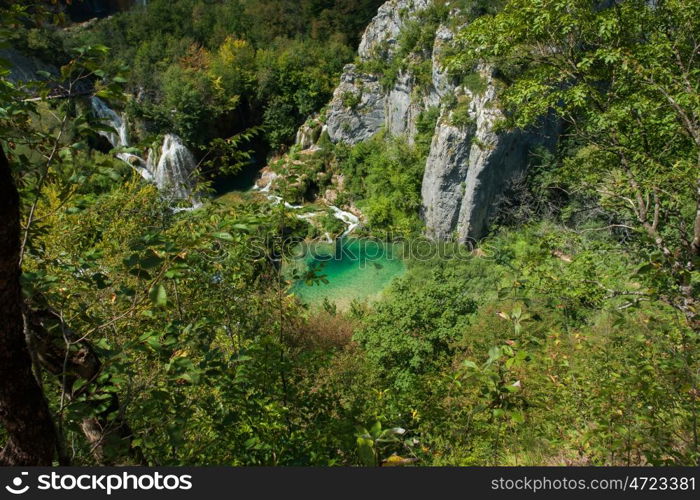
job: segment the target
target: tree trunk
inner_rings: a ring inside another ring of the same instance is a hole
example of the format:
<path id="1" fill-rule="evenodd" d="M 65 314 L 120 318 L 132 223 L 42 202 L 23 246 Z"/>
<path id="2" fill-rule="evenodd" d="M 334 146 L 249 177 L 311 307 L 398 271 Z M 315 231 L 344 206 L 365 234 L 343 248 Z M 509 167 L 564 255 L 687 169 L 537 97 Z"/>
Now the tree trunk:
<path id="1" fill-rule="evenodd" d="M 4 151 L 0 145 L 0 419 L 9 437 L 0 454 L 0 465 L 51 465 L 56 447 L 55 431 L 47 403 L 41 389 L 33 376 L 31 359 L 25 339 L 22 312 L 22 299 L 20 285 L 19 253 L 20 249 L 20 220 L 19 197 Z"/>
<path id="2" fill-rule="evenodd" d="M 68 401 L 73 401 L 82 396 L 89 405 L 101 407 L 107 397 L 109 404 L 106 409 L 97 410 L 94 416 L 84 418 L 80 426 L 90 445 L 93 457 L 100 465 L 120 465 L 133 464 L 148 465 L 140 449 L 132 445 L 133 433 L 123 413 L 123 408 L 117 394 L 113 391 L 105 392 L 97 381 L 103 367 L 98 355 L 89 341 L 72 330 L 63 320 L 59 314 L 49 309 L 33 310 L 29 315 L 29 327 L 36 349 L 37 359 L 43 368 L 57 377 L 63 388 L 64 394 Z M 78 380 L 85 382 L 76 389 L 75 384 Z M 110 379 L 101 381 L 105 385 L 111 385 Z"/>

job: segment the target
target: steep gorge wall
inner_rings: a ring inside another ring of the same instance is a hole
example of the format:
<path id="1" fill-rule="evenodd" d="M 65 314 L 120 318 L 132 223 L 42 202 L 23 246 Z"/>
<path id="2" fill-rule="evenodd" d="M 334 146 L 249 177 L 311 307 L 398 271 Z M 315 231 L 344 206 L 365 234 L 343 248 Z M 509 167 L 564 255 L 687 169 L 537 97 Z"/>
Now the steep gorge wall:
<path id="1" fill-rule="evenodd" d="M 362 66 L 371 61 L 377 61 L 384 66 L 389 66 L 395 57 L 401 31 L 407 23 L 414 21 L 419 13 L 430 6 L 431 0 L 390 0 L 382 5 L 364 32 L 358 51 L 360 64 L 349 64 L 345 66 L 339 86 L 335 90 L 328 108 L 326 121 L 328 134 L 334 142 L 340 141 L 353 144 L 369 138 L 385 127 L 393 135 L 407 135 L 409 139 L 415 135 L 415 121 L 422 110 L 439 102 L 439 96 L 431 89 L 420 97 L 416 97 L 414 76 L 408 72 L 399 73 L 392 87 L 387 90 L 382 84 L 380 75 L 363 71 Z"/>
<path id="2" fill-rule="evenodd" d="M 439 114 L 426 163 L 422 187 L 422 214 L 428 236 L 437 239 L 456 239 L 462 242 L 483 237 L 496 204 L 508 182 L 527 168 L 529 154 L 533 147 L 541 145 L 550 146 L 557 140 L 557 126 L 549 120 L 537 131 L 496 131 L 494 126 L 503 117 L 498 100 L 498 86 L 490 68 L 478 67 L 480 84 L 473 90 L 451 78 L 443 65 L 444 52 L 453 44 L 454 32 L 445 22 L 435 30 L 433 47 L 422 52 L 401 56 L 430 62 L 429 83 L 421 82 L 409 64 L 401 68 L 389 87 L 378 68 L 395 66 L 402 31 L 412 23 L 420 22 L 421 13 L 432 6 L 431 0 L 389 0 L 380 7 L 377 14 L 365 31 L 359 47 L 359 64 L 347 64 L 327 110 L 325 129 L 332 141 L 353 144 L 366 140 L 383 129 L 393 136 L 405 135 L 411 142 L 416 134 L 416 123 L 420 114 L 431 108 L 439 108 Z"/>

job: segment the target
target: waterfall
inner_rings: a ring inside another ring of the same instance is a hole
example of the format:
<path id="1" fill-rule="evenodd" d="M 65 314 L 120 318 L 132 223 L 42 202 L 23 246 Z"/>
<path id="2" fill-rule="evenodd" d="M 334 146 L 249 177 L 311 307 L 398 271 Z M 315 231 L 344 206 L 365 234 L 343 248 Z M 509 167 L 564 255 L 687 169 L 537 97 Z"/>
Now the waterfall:
<path id="1" fill-rule="evenodd" d="M 91 99 L 91 106 L 97 117 L 107 125 L 114 129 L 114 132 L 100 131 L 98 133 L 107 139 L 114 148 L 129 146 L 128 131 L 125 121 L 113 110 L 106 105 L 100 98 L 93 96 Z"/>
<path id="2" fill-rule="evenodd" d="M 154 170 L 151 170 L 155 182 L 158 189 L 171 195 L 177 199 L 185 199 L 190 197 L 193 187 L 191 176 L 196 167 L 196 162 L 194 157 L 188 148 L 184 145 L 179 137 L 173 134 L 166 134 L 164 138 L 159 158 Z M 153 157 L 151 153 L 149 160 Z"/>
<path id="3" fill-rule="evenodd" d="M 345 223 L 347 227 L 345 232 L 341 236 L 341 238 L 348 235 L 358 226 L 360 222 L 357 216 L 349 212 L 342 210 L 335 206 L 330 206 L 331 210 L 333 210 L 333 215 L 338 219 Z"/>
<path id="4" fill-rule="evenodd" d="M 118 158 L 127 163 L 139 173 L 143 179 L 149 182 L 154 182 L 154 177 L 150 166 L 148 162 L 142 158 L 134 154 L 125 152 L 116 154 L 117 158 Z"/>
<path id="5" fill-rule="evenodd" d="M 277 174 L 273 172 L 270 176 L 270 180 L 266 185 L 259 189 L 261 193 L 262 192 L 269 192 L 272 186 L 274 180 L 277 176 Z"/>
<path id="6" fill-rule="evenodd" d="M 148 149 L 147 160 L 133 153 L 123 152 L 117 153 L 117 157 L 128 164 L 142 176 L 146 181 L 155 183 L 160 192 L 173 201 L 190 199 L 195 209 L 200 204 L 193 192 L 194 184 L 191 177 L 197 165 L 194 156 L 177 135 L 169 133 L 165 135 L 156 163 L 154 150 Z M 99 131 L 99 134 L 106 138 L 114 148 L 124 148 L 129 146 L 128 128 L 125 120 L 98 97 L 91 97 L 91 105 L 94 113 L 107 125 L 114 129 L 113 132 Z"/>

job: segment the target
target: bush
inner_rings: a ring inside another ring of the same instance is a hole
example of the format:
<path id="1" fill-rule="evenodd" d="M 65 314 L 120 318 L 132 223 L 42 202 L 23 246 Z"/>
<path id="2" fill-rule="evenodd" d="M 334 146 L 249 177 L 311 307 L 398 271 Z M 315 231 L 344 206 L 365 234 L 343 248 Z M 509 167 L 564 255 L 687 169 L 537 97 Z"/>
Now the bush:
<path id="1" fill-rule="evenodd" d="M 402 279 L 398 279 L 391 287 L 388 300 L 379 304 L 354 337 L 366 350 L 368 358 L 379 364 L 398 388 L 408 391 L 415 376 L 443 367 L 453 353 L 452 343 L 461 337 L 471 315 L 476 309 L 476 303 L 464 293 L 463 283 L 448 271 L 437 269 L 421 287 L 414 288 Z"/>

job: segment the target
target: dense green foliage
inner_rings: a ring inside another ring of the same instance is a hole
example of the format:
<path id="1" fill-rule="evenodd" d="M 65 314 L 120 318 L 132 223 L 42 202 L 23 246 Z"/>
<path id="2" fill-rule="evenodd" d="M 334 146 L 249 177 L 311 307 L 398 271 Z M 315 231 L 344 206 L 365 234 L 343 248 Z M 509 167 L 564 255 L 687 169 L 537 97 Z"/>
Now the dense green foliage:
<path id="1" fill-rule="evenodd" d="M 468 2 L 476 19 L 458 35 L 464 45 L 449 58 L 454 73 L 478 89 L 474 65 L 486 61 L 496 67 L 509 117 L 500 127 L 527 126 L 552 110 L 563 120 L 566 133 L 554 152 L 539 152 L 527 178 L 513 185 L 487 237 L 475 249 L 420 240 L 420 182 L 438 110 L 422 114 L 414 144 L 382 134 L 354 146 L 334 145 L 322 134 L 319 151 L 292 151 L 269 168 L 286 174 L 279 189 L 290 202 L 309 201 L 332 185 L 340 202 L 361 207 L 373 235 L 404 237 L 408 270 L 374 303 L 353 303 L 346 312 L 327 302 L 321 310 L 306 308 L 291 295 L 280 268 L 297 243 L 318 233 L 283 205 L 246 192 L 207 202 L 197 210 L 176 212 L 123 162 L 94 148 L 100 128 L 91 121 L 87 95 L 48 100 L 52 82 L 27 86 L 9 81 L 4 64 L 0 70 L 0 145 L 8 154 L 21 196 L 23 288 L 28 311 L 50 308 L 61 321 L 52 346 L 76 356 L 89 346 L 101 363 L 97 376 L 85 380 L 78 372 L 40 371 L 66 460 L 75 464 L 378 465 L 411 459 L 422 465 L 698 465 L 700 381 L 697 250 L 693 243 L 700 151 L 697 48 L 699 1 L 659 0 L 655 9 L 633 0 L 600 10 L 588 0 L 510 0 L 497 12 L 484 2 Z M 199 147 L 262 123 L 269 146 L 284 145 L 306 115 L 320 111 L 377 1 L 158 1 L 89 25 L 58 30 L 34 23 L 33 14 L 16 5 L 3 18 L 1 35 L 12 42 L 16 25 L 32 37 L 13 45 L 39 56 L 58 43 L 61 85 L 89 79 L 95 92 L 116 103 L 123 99 L 140 141 L 172 129 Z M 428 31 L 416 23 L 402 37 L 406 56 L 429 46 Z M 336 218 L 322 215 L 320 228 L 336 234 L 343 228 Z M 442 3 L 423 19 L 431 28 L 446 15 Z M 322 269 L 296 277 L 312 284 L 324 279 Z M 97 443 L 84 426 L 95 420 L 103 427 Z"/>
<path id="2" fill-rule="evenodd" d="M 384 138 L 381 134 L 369 140 L 358 144 L 350 148 L 345 148 L 341 145 L 336 148 L 339 168 L 347 180 L 345 190 L 351 200 L 357 203 L 369 219 L 370 228 L 377 234 L 388 233 L 396 235 L 414 234 L 419 232 L 420 228 L 418 213 L 420 206 L 420 186 L 422 178 L 425 158 L 416 147 L 406 143 L 405 139 Z"/>
<path id="3" fill-rule="evenodd" d="M 622 246 L 597 231 L 581 232 L 546 223 L 524 226 L 483 242 L 481 253 L 467 259 L 447 247 L 435 259 L 413 263 L 407 276 L 394 284 L 386 301 L 365 317 L 366 326 L 355 337 L 368 349 L 367 357 L 384 376 L 409 367 L 428 368 L 404 386 L 385 378 L 387 394 L 379 412 L 390 423 L 419 432 L 428 463 L 443 464 L 675 463 L 696 461 L 692 430 L 697 403 L 692 391 L 698 361 L 692 355 L 697 339 L 670 307 L 648 302 L 634 273 L 636 267 Z M 612 290 L 626 281 L 630 294 L 619 294 Z M 439 334 L 446 342 L 438 353 L 432 350 Z M 460 310 L 462 323 L 452 323 L 448 314 Z M 668 428 L 686 429 L 674 437 Z M 432 348 L 414 349 L 422 341 Z"/>
<path id="4" fill-rule="evenodd" d="M 183 137 L 188 145 L 204 147 L 215 137 L 227 137 L 255 125 L 263 125 L 265 143 L 274 149 L 287 145 L 304 119 L 327 102 L 343 64 L 351 60 L 360 34 L 380 3 L 376 0 L 291 0 L 206 2 L 201 0 L 153 0 L 146 9 L 133 9 L 99 21 L 88 29 L 75 28 L 66 35 L 64 43 L 67 49 L 81 45 L 107 45 L 111 48 L 108 68 L 129 66 L 127 91 L 136 98 L 129 101 L 127 109 L 132 120 L 141 124 L 141 138 L 146 139 L 152 132 L 172 131 Z"/>

